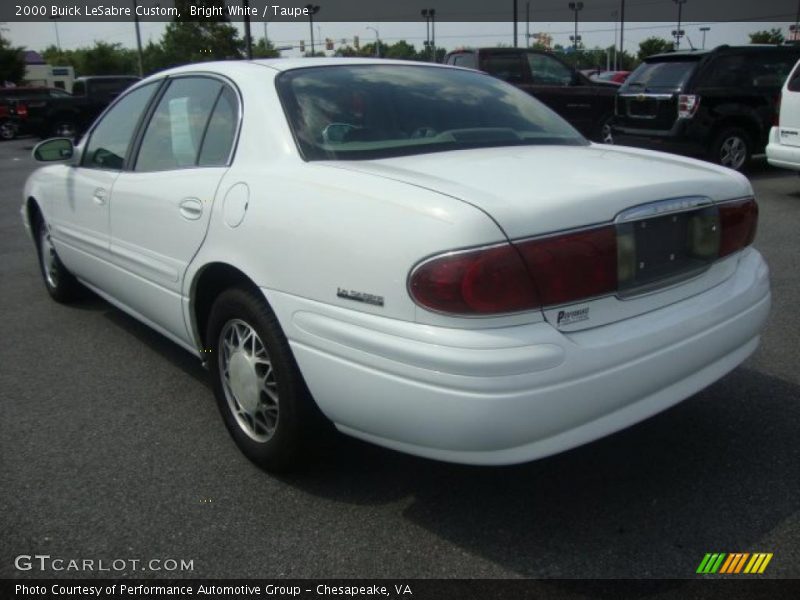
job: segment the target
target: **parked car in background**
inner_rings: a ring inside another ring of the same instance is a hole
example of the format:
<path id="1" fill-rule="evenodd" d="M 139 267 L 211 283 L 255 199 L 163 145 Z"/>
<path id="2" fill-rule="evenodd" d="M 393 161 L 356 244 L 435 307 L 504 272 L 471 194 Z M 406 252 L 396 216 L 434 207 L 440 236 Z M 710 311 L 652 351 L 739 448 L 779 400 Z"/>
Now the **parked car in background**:
<path id="1" fill-rule="evenodd" d="M 35 243 L 44 286 L 55 301 L 68 302 L 82 283 L 208 363 L 219 410 L 232 437 L 248 457 L 270 469 L 288 468 L 331 421 L 343 433 L 401 451 L 442 460 L 475 464 L 514 464 L 566 450 L 627 427 L 679 402 L 724 376 L 754 352 L 770 306 L 768 267 L 753 245 L 758 211 L 749 180 L 716 165 L 629 148 L 591 144 L 559 116 L 526 93 L 484 73 L 438 65 L 374 59 L 323 58 L 191 64 L 152 76 L 119 97 L 75 147 L 69 139 L 46 140 L 33 149 L 35 159 L 53 162 L 32 174 L 25 185 L 21 216 Z"/>
<path id="2" fill-rule="evenodd" d="M 77 78 L 74 82 L 72 94 L 51 98 L 37 105 L 28 107 L 30 126 L 41 137 L 63 136 L 73 138 L 81 135 L 104 109 L 123 91 L 141 79 L 135 76 L 89 76 Z"/>
<path id="3" fill-rule="evenodd" d="M 615 143 L 651 148 L 702 157 L 735 170 L 744 169 L 752 155 L 764 152 L 770 128 L 776 120 L 781 87 L 800 56 L 800 46 L 749 45 L 739 47 L 721 46 L 713 50 L 666 53 L 649 57 L 633 72 L 619 90 L 616 105 L 616 116 L 613 127 Z"/>
<path id="4" fill-rule="evenodd" d="M 51 99 L 69 97 L 69 93 L 59 88 L 54 88 L 39 86 L 19 86 L 8 88 L 0 88 L 0 104 L 5 104 L 12 117 L 14 135 L 36 133 L 38 132 L 38 122 L 30 118 L 31 110 L 35 113 L 47 104 Z"/>
<path id="5" fill-rule="evenodd" d="M 615 83 L 621 85 L 627 78 L 630 75 L 630 71 L 602 71 L 590 77 L 594 81 Z"/>
<path id="6" fill-rule="evenodd" d="M 774 166 L 796 170 L 800 170 L 800 60 L 787 79 L 782 90 L 778 122 L 771 129 L 766 151 L 768 162 Z"/>
<path id="7" fill-rule="evenodd" d="M 613 118 L 616 85 L 602 82 L 594 82 L 549 52 L 518 48 L 479 48 L 453 51 L 446 55 L 444 62 L 451 65 L 481 70 L 516 86 L 543 102 L 565 119 L 589 139 L 600 142 L 611 142 L 611 122 Z"/>
<path id="8" fill-rule="evenodd" d="M 16 137 L 19 127 L 18 120 L 12 112 L 12 110 L 8 103 L 6 103 L 0 100 L 0 140 L 9 140 Z"/>

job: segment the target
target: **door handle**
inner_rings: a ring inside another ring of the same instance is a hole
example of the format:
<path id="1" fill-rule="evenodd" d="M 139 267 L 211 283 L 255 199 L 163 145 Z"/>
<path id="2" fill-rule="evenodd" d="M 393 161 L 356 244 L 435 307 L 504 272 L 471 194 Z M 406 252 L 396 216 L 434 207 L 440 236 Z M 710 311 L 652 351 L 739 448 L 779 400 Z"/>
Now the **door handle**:
<path id="1" fill-rule="evenodd" d="M 180 212 L 183 217 L 189 220 L 197 220 L 202 216 L 203 210 L 203 204 L 198 198 L 184 198 L 179 205 Z"/>
<path id="2" fill-rule="evenodd" d="M 100 205 L 104 205 L 106 202 L 106 190 L 103 188 L 95 188 L 93 195 L 93 199 L 96 204 Z"/>

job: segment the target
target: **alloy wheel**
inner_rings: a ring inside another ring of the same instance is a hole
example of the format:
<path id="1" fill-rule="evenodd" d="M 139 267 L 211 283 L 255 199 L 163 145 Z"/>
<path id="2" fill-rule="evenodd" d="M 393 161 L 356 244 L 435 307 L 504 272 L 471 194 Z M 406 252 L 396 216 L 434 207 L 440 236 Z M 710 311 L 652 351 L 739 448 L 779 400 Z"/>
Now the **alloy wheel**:
<path id="1" fill-rule="evenodd" d="M 252 326 L 240 319 L 232 319 L 225 324 L 219 336 L 219 371 L 224 393 L 230 410 L 240 428 L 253 440 L 262 443 L 271 439 L 277 428 L 279 416 L 279 398 L 276 379 L 271 360 L 264 344 Z"/>
<path id="2" fill-rule="evenodd" d="M 719 161 L 721 165 L 738 171 L 744 164 L 747 154 L 747 148 L 746 141 L 736 134 L 725 138 L 720 147 Z"/>

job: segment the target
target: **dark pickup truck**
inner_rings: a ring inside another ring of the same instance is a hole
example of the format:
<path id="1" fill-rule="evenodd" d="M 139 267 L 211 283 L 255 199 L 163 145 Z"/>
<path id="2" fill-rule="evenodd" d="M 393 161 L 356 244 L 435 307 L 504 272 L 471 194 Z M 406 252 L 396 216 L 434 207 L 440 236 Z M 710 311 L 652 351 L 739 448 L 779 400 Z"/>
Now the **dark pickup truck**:
<path id="1" fill-rule="evenodd" d="M 40 137 L 65 137 L 74 138 L 80 136 L 92 123 L 101 112 L 124 90 L 140 79 L 134 76 L 90 76 L 77 78 L 74 82 L 71 96 L 51 98 L 35 107 L 28 106 L 28 125 Z"/>
<path id="2" fill-rule="evenodd" d="M 604 82 L 594 82 L 550 53 L 535 50 L 518 48 L 481 48 L 452 51 L 445 56 L 445 64 L 481 70 L 514 85 L 527 92 L 547 105 L 571 124 L 585 136 L 595 141 L 608 143 L 612 141 L 610 124 L 614 115 L 614 101 L 618 84 Z"/>
<path id="3" fill-rule="evenodd" d="M 800 46 L 749 45 L 737 47 L 721 46 L 712 50 L 675 52 L 648 57 L 629 77 L 619 90 L 613 132 L 616 143 L 667 151 L 704 158 L 735 170 L 743 170 L 753 155 L 764 151 L 770 129 L 777 117 L 782 85 L 800 56 Z"/>

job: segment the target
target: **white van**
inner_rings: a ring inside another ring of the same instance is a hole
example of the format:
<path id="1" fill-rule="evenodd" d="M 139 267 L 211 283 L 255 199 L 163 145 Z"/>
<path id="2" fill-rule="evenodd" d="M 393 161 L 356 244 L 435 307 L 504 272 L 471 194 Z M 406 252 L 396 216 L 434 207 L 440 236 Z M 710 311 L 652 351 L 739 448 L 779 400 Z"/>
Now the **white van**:
<path id="1" fill-rule="evenodd" d="M 800 61 L 798 61 L 785 83 L 782 89 L 778 124 L 771 128 L 766 152 L 768 161 L 773 166 L 800 171 Z"/>

